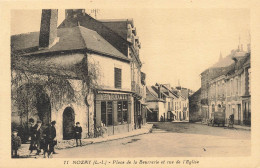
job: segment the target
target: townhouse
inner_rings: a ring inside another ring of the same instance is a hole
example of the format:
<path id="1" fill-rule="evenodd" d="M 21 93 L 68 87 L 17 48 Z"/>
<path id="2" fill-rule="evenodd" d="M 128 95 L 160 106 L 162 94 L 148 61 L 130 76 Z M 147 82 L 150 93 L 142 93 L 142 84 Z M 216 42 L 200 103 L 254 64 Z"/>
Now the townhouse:
<path id="1" fill-rule="evenodd" d="M 12 103 L 12 127 L 17 128 L 25 141 L 28 137 L 28 119 L 31 118 L 42 121 L 45 128 L 52 120 L 56 120 L 57 138 L 59 140 L 73 139 L 73 127 L 77 121 L 81 122 L 83 129 L 83 138 L 87 138 L 94 137 L 98 128 L 102 126 L 107 128 L 106 134 L 111 135 L 131 131 L 136 128 L 137 122 L 137 115 L 143 115 L 143 124 L 146 120 L 145 89 L 145 73 L 141 72 L 142 65 L 140 60 L 139 53 L 140 44 L 136 34 L 136 30 L 130 22 L 126 22 L 126 27 L 121 30 L 127 33 L 126 39 L 122 37 L 116 31 L 109 28 L 101 22 L 96 20 L 85 13 L 85 9 L 73 9 L 65 11 L 65 20 L 57 27 L 58 10 L 43 10 L 41 24 L 40 32 L 33 32 L 17 35 L 11 37 Z M 129 36 L 131 40 L 127 39 Z"/>

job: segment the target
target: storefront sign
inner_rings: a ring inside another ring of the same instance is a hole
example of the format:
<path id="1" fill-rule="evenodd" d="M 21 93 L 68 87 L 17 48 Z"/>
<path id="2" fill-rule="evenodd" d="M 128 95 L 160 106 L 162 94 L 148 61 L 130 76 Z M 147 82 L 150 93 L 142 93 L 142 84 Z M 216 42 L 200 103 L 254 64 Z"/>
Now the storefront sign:
<path id="1" fill-rule="evenodd" d="M 98 94 L 96 98 L 96 99 L 101 100 L 128 100 L 128 94 Z"/>

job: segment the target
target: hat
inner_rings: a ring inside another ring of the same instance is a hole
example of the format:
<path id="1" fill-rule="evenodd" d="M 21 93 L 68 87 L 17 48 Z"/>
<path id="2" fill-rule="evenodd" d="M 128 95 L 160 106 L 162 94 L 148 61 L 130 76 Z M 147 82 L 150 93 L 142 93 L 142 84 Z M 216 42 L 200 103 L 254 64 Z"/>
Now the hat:
<path id="1" fill-rule="evenodd" d="M 29 121 L 30 122 L 34 123 L 34 119 L 32 118 L 30 118 Z"/>
<path id="2" fill-rule="evenodd" d="M 15 132 L 18 133 L 18 131 L 19 130 L 15 129 L 11 132 Z"/>
<path id="3" fill-rule="evenodd" d="M 76 124 L 80 124 L 80 122 L 76 122 Z"/>
<path id="4" fill-rule="evenodd" d="M 42 121 L 40 120 L 38 120 L 37 123 L 42 123 Z"/>
<path id="5" fill-rule="evenodd" d="M 56 121 L 52 121 L 51 124 L 54 125 L 56 124 Z"/>

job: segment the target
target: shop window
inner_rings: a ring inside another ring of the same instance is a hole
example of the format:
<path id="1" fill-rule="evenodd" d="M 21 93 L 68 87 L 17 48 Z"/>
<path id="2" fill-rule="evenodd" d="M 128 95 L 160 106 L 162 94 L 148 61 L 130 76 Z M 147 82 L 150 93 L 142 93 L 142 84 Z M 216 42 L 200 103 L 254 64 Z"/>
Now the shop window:
<path id="1" fill-rule="evenodd" d="M 115 84 L 115 88 L 121 88 L 122 78 L 122 70 L 118 68 L 114 68 L 115 82 L 114 82 Z"/>
<path id="2" fill-rule="evenodd" d="M 106 113 L 106 102 L 101 102 L 101 120 L 102 124 L 106 126 L 107 125 L 106 118 L 107 120 Z"/>
<path id="3" fill-rule="evenodd" d="M 122 124 L 122 102 L 120 101 L 118 101 L 118 106 L 117 110 L 118 118 L 118 124 Z"/>
<path id="4" fill-rule="evenodd" d="M 112 106 L 112 102 L 110 101 L 111 102 L 107 102 L 107 125 L 109 126 L 113 125 L 113 114 L 112 116 L 113 111 Z"/>
<path id="5" fill-rule="evenodd" d="M 118 101 L 118 123 L 121 124 L 127 123 L 128 119 L 127 121 L 128 117 L 128 110 L 127 101 Z"/>
<path id="6" fill-rule="evenodd" d="M 127 122 L 128 120 L 128 106 L 127 101 L 124 101 L 123 104 L 123 122 Z"/>

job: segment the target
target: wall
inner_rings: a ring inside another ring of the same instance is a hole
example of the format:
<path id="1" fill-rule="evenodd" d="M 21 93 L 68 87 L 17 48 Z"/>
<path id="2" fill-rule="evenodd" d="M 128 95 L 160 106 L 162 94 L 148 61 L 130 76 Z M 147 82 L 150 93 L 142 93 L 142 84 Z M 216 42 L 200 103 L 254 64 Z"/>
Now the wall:
<path id="1" fill-rule="evenodd" d="M 86 93 L 83 88 L 82 81 L 80 80 L 68 79 L 70 80 L 62 79 L 58 79 L 61 80 L 67 81 L 67 87 L 73 89 L 74 99 L 71 98 L 66 91 L 62 93 L 57 91 L 57 87 L 66 87 L 61 85 L 51 85 L 47 87 L 43 87 L 42 93 L 46 93 L 46 95 L 50 101 L 50 106 L 51 110 L 50 121 L 56 120 L 57 139 L 62 141 L 63 137 L 63 113 L 66 107 L 70 107 L 73 109 L 75 116 L 75 122 L 80 122 L 83 129 L 82 138 L 86 138 L 88 133 L 88 109 L 85 103 L 85 97 Z M 27 115 L 23 118 L 23 122 L 26 126 L 27 122 L 27 119 L 31 117 L 35 119 L 35 123 L 39 119 L 37 110 L 36 105 L 38 101 L 36 97 L 37 92 L 34 91 L 27 99 L 26 94 L 23 99 L 18 101 L 12 100 L 12 123 L 18 126 L 20 125 L 19 110 L 23 110 L 19 106 L 20 101 L 25 101 L 31 102 L 28 105 L 28 111 Z M 30 73 L 26 73 L 31 86 L 34 84 L 37 86 L 44 86 L 49 79 L 47 76 Z M 93 132 L 93 114 L 94 110 L 93 95 L 91 94 L 88 99 L 90 106 L 89 120 L 90 132 L 94 133 Z M 23 78 L 26 76 L 22 76 L 21 84 L 17 85 L 13 85 L 12 90 L 12 95 L 17 96 L 17 88 L 24 86 L 29 82 Z M 59 80 L 55 77 L 52 77 L 53 80 Z M 26 91 L 28 94 L 32 88 L 29 88 L 29 91 Z M 16 72 L 13 70 L 13 75 Z M 58 97 L 62 95 L 62 98 Z"/>
<path id="2" fill-rule="evenodd" d="M 114 59 L 107 57 L 94 54 L 88 54 L 88 62 L 89 64 L 93 64 L 98 67 L 100 76 L 98 80 L 98 85 L 103 88 L 110 89 L 114 89 L 114 68 L 118 68 L 122 69 L 122 90 L 132 91 L 131 90 L 131 73 L 130 64 L 125 62 L 124 62 Z"/>

